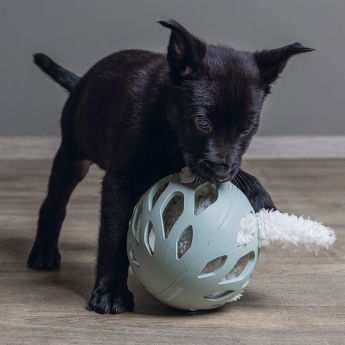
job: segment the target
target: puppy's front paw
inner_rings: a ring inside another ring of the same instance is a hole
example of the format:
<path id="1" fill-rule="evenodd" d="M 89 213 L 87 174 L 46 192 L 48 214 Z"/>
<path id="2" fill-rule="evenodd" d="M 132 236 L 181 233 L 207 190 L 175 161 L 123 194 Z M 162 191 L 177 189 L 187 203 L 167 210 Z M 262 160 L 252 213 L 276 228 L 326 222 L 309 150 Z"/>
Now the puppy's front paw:
<path id="1" fill-rule="evenodd" d="M 60 259 L 61 257 L 59 252 L 57 248 L 53 248 L 39 247 L 34 245 L 29 256 L 28 262 L 28 266 L 33 269 L 44 270 L 52 270 L 58 268 L 60 265 Z"/>
<path id="2" fill-rule="evenodd" d="M 94 288 L 89 303 L 89 309 L 97 312 L 103 314 L 118 314 L 129 311 L 133 311 L 134 307 L 133 295 L 127 288 L 119 290 L 110 289 L 104 286 L 99 286 L 99 285 Z"/>

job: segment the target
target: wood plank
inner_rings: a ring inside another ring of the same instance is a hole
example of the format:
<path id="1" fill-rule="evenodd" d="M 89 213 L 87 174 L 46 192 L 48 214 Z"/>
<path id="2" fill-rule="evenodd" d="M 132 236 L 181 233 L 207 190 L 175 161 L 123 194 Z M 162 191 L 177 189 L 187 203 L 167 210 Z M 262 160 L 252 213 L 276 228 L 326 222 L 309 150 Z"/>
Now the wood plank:
<path id="1" fill-rule="evenodd" d="M 323 158 L 332 159 L 345 159 L 345 136 L 255 136 L 246 154 L 245 155 L 246 159 L 303 159 L 307 158 L 319 159 Z M 0 137 L 0 159 L 50 159 L 56 152 L 60 142 L 60 139 L 56 137 L 49 137 L 21 136 L 19 137 Z"/>
<path id="2" fill-rule="evenodd" d="M 296 344 L 344 344 L 345 328 L 345 205 L 344 197 L 345 183 L 345 160 L 263 160 L 246 162 L 245 169 L 259 177 L 270 192 L 281 210 L 307 215 L 335 228 L 338 238 L 336 244 L 328 251 L 320 251 L 316 257 L 311 251 L 273 248 L 263 250 L 252 280 L 241 300 L 213 312 L 188 314 L 173 310 L 155 300 L 130 276 L 130 285 L 136 299 L 136 312 L 119 315 L 99 315 L 85 309 L 93 285 L 98 219 L 100 180 L 103 173 L 94 167 L 72 197 L 61 238 L 62 268 L 53 272 L 42 272 L 29 270 L 25 265 L 34 234 L 38 207 L 44 196 L 50 165 L 50 160 L 0 160 L 0 344 L 204 344 L 255 344 L 259 345 Z"/>

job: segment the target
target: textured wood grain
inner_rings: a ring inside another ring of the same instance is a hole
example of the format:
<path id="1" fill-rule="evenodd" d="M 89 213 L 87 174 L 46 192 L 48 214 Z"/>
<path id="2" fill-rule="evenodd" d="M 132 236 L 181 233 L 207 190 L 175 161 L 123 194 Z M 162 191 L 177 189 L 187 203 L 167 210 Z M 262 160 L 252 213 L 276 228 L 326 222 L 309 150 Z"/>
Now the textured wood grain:
<path id="1" fill-rule="evenodd" d="M 259 177 L 271 193 L 280 209 L 302 215 L 308 215 L 335 228 L 338 238 L 335 246 L 328 251 L 320 251 L 317 256 L 307 251 L 283 250 L 276 248 L 262 251 L 259 262 L 252 280 L 241 300 L 217 311 L 197 314 L 184 314 L 165 307 L 148 295 L 130 275 L 130 284 L 136 298 L 136 312 L 114 316 L 97 314 L 86 310 L 86 304 L 93 284 L 98 220 L 100 180 L 102 173 L 94 167 L 72 197 L 61 238 L 62 268 L 53 272 L 41 272 L 29 270 L 24 264 L 34 235 L 38 207 L 44 195 L 50 164 L 47 160 L 0 160 L 0 344 L 203 344 L 255 344 L 259 345 L 298 344 L 344 344 L 345 320 L 345 161 L 338 160 L 282 161 L 250 161 L 245 164 L 248 170 Z"/>
<path id="2" fill-rule="evenodd" d="M 345 136 L 255 136 L 251 145 L 245 155 L 247 159 L 286 159 L 317 158 L 321 159 L 325 158 L 330 159 L 345 159 Z M 25 137 L 0 137 L 0 159 L 50 159 L 59 146 L 60 138 L 54 137 L 37 137 L 33 136 Z"/>

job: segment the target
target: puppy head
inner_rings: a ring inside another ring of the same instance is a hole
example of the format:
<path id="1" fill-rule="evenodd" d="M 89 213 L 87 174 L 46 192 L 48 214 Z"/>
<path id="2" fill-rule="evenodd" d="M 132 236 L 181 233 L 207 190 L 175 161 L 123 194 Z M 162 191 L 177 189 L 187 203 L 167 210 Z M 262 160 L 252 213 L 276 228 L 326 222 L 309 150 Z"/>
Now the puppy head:
<path id="1" fill-rule="evenodd" d="M 170 122 L 176 132 L 179 144 L 182 149 L 186 164 L 190 167 L 191 171 L 203 180 L 218 182 L 232 179 L 236 174 L 241 164 L 242 157 L 258 127 L 260 114 L 264 100 L 270 90 L 270 86 L 278 77 L 284 68 L 289 58 L 295 55 L 313 50 L 296 43 L 280 48 L 252 53 L 248 52 L 237 51 L 229 47 L 206 44 L 191 34 L 182 26 L 174 20 L 158 22 L 171 30 L 167 58 L 169 66 L 171 84 L 167 114 Z"/>

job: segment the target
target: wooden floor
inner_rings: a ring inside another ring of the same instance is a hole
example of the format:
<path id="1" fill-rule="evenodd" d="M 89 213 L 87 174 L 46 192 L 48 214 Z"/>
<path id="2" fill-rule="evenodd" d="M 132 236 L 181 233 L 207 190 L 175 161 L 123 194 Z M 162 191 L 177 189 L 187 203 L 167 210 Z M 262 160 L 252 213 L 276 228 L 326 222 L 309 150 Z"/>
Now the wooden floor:
<path id="1" fill-rule="evenodd" d="M 250 161 L 245 164 L 247 169 L 262 180 L 280 209 L 316 219 L 335 229 L 338 237 L 335 246 L 328 251 L 319 252 L 317 256 L 310 252 L 273 248 L 262 251 L 254 276 L 242 299 L 217 311 L 197 314 L 184 314 L 165 307 L 151 297 L 130 276 L 130 285 L 136 297 L 136 312 L 119 315 L 100 315 L 86 310 L 86 305 L 93 284 L 95 259 L 101 172 L 94 167 L 72 197 L 61 238 L 62 265 L 60 270 L 49 272 L 31 271 L 25 264 L 34 234 L 38 207 L 44 195 L 50 162 L 45 160 L 14 160 L 0 160 L 0 344 L 166 344 L 254 344 L 258 345 L 303 344 L 345 344 L 345 161 L 337 160 L 287 161 Z"/>

